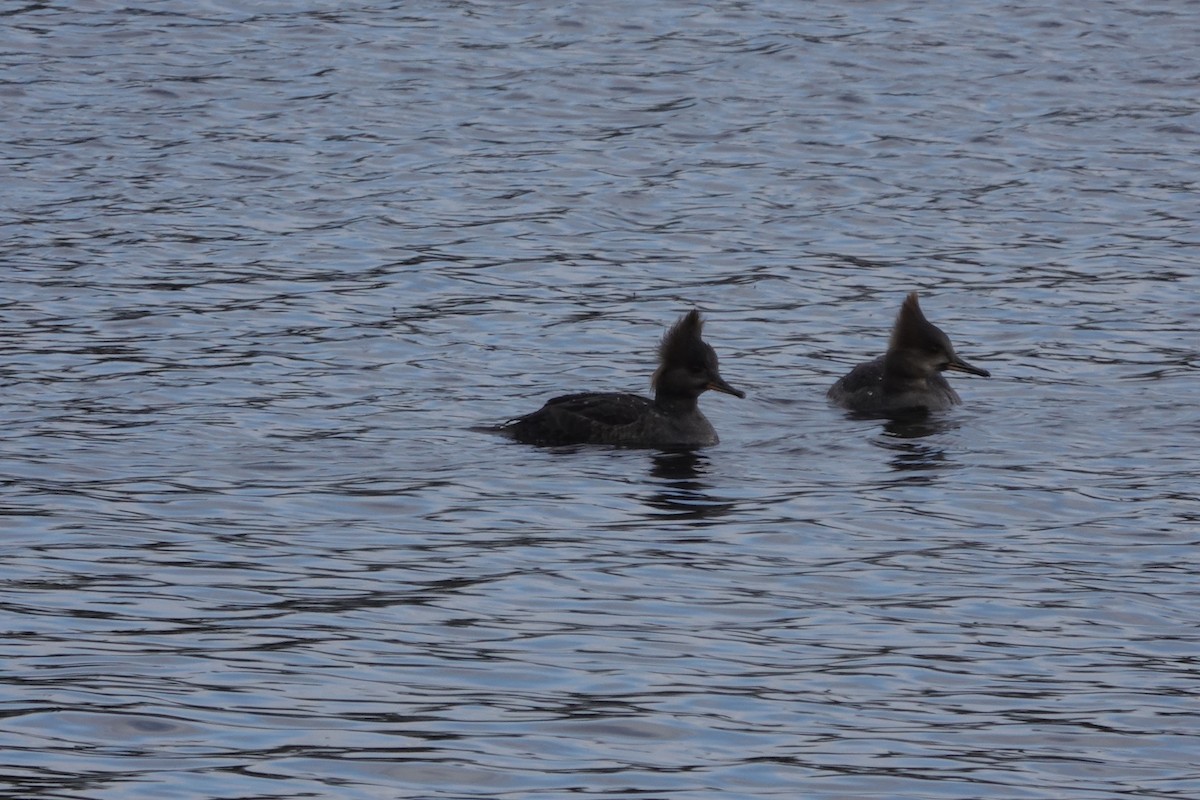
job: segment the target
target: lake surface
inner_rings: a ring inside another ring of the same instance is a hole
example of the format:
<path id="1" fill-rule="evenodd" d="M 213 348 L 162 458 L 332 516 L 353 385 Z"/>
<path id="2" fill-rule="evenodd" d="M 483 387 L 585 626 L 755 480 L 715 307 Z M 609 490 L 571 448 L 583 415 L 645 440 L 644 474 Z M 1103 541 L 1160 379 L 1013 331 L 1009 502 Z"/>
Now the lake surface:
<path id="1" fill-rule="evenodd" d="M 1200 311 L 1200 5 L 1180 3 L 632 2 L 166 3 L 145 5 L 6 3 L 0 34 L 3 166 L 0 307 L 1 792 L 11 798 L 708 798 L 1101 800 L 1200 797 Z M 722 444 L 696 453 L 524 446 L 478 431 L 570 390 L 646 390 L 661 332 L 690 307 L 701 308 L 725 378 L 749 396 L 702 398 Z M 993 377 L 952 376 L 963 406 L 915 423 L 854 419 L 826 405 L 824 390 L 853 364 L 880 353 L 903 295 L 912 290 L 962 354 Z"/>

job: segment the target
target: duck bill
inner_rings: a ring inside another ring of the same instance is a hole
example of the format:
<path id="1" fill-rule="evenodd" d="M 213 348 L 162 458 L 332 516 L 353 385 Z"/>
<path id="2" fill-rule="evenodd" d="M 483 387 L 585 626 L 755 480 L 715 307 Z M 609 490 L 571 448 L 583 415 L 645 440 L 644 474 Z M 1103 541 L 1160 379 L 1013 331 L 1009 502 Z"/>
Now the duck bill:
<path id="1" fill-rule="evenodd" d="M 955 356 L 946 366 L 944 369 L 950 371 L 954 371 L 972 374 L 984 377 L 990 377 L 990 373 L 988 370 L 974 366 L 963 360 Z"/>
<path id="2" fill-rule="evenodd" d="M 719 376 L 715 376 L 709 382 L 705 388 L 732 395 L 739 398 L 743 398 L 746 396 L 744 392 L 733 387 L 725 381 Z"/>

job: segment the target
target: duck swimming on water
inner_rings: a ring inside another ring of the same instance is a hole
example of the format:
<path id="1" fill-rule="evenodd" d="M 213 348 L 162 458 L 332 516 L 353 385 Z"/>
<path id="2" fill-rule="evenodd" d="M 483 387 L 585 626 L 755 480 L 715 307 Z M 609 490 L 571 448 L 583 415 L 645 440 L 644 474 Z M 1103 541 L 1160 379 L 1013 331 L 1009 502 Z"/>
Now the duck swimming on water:
<path id="1" fill-rule="evenodd" d="M 887 352 L 873 360 L 858 365 L 834 384 L 826 394 L 831 403 L 854 412 L 885 415 L 909 411 L 931 411 L 942 410 L 961 403 L 960 397 L 942 375 L 942 371 L 955 371 L 990 377 L 989 371 L 972 365 L 957 356 L 950 341 L 944 332 L 925 318 L 919 306 L 917 292 L 911 292 L 903 302 L 891 334 Z"/>
<path id="2" fill-rule="evenodd" d="M 495 430 L 517 441 L 540 445 L 605 444 L 632 447 L 670 448 L 699 448 L 717 444 L 719 439 L 715 429 L 698 408 L 698 396 L 710 389 L 743 398 L 745 393 L 731 386 L 720 376 L 716 352 L 701 338 L 703 321 L 699 311 L 693 309 L 681 317 L 663 336 L 658 353 L 659 365 L 652 378 L 653 399 L 629 393 L 579 393 L 553 398 L 538 410 L 500 425 Z"/>

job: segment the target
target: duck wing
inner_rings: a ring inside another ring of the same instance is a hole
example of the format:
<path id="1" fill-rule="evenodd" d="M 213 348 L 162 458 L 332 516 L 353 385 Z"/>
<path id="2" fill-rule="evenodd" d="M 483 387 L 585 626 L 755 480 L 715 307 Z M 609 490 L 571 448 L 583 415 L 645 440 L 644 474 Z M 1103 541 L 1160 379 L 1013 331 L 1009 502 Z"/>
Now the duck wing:
<path id="1" fill-rule="evenodd" d="M 502 429 L 518 440 L 544 444 L 568 444 L 609 441 L 618 436 L 617 431 L 644 418 L 654 406 L 653 401 L 637 395 L 622 393 L 585 393 L 561 396 L 551 399 L 539 410 L 511 421 Z"/>
<path id="2" fill-rule="evenodd" d="M 883 356 L 868 362 L 862 363 L 856 366 L 848 373 L 839 379 L 827 392 L 827 397 L 837 404 L 849 407 L 876 399 L 882 385 L 883 375 Z"/>
<path id="3" fill-rule="evenodd" d="M 653 401 L 637 395 L 625 393 L 585 393 L 557 397 L 548 401 L 538 413 L 545 412 L 566 418 L 573 417 L 589 423 L 606 427 L 618 427 L 632 424 L 644 416 L 653 406 Z"/>

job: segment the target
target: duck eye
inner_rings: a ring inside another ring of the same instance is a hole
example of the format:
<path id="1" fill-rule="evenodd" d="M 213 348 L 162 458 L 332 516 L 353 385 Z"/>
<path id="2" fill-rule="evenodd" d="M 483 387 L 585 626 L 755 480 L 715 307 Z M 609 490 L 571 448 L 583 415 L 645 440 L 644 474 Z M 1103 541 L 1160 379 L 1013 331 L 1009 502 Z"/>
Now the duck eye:
<path id="1" fill-rule="evenodd" d="M 693 373 L 702 373 L 705 369 L 705 365 L 701 362 L 694 362 L 688 365 L 689 371 Z"/>

